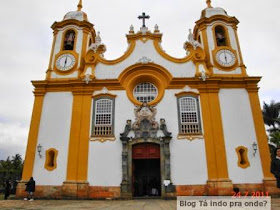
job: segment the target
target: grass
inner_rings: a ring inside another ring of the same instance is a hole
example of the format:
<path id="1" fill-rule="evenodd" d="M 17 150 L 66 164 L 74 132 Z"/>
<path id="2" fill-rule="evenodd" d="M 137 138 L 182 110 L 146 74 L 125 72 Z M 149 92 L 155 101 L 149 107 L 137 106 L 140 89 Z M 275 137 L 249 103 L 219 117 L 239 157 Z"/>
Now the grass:
<path id="1" fill-rule="evenodd" d="M 15 199 L 15 195 L 13 194 L 11 194 L 8 198 L 8 200 L 14 200 Z M 0 200 L 4 200 L 4 194 L 2 193 L 0 193 Z"/>

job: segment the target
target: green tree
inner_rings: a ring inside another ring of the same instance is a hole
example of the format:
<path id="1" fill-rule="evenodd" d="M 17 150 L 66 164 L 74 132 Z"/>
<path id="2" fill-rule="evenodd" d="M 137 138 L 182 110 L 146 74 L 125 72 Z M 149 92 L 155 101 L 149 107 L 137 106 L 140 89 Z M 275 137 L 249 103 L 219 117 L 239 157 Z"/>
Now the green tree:
<path id="1" fill-rule="evenodd" d="M 12 186 L 15 187 L 15 183 L 21 179 L 22 172 L 23 166 L 23 162 L 21 156 L 22 155 L 16 154 L 14 157 L 13 155 L 11 160 L 9 156 L 8 157 L 6 160 L 1 160 L 0 163 L 0 188 L 3 188 L 4 186 L 5 181 L 9 179 L 12 183 Z"/>
<path id="2" fill-rule="evenodd" d="M 263 113 L 263 118 L 266 125 L 270 127 L 269 128 L 268 130 L 270 133 L 271 134 L 275 132 L 280 131 L 280 115 L 279 117 L 280 109 L 280 102 L 271 101 L 270 104 L 266 104 L 264 101 L 262 113 Z"/>
<path id="3" fill-rule="evenodd" d="M 272 132 L 270 135 L 270 141 L 274 143 L 279 147 L 280 145 L 280 131 L 275 131 L 277 132 Z"/>

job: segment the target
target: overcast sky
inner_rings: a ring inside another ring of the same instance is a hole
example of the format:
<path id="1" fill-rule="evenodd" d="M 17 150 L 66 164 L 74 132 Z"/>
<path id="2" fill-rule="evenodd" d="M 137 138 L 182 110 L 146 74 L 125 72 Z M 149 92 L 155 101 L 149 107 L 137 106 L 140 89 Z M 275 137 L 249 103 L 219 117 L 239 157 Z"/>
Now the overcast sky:
<path id="1" fill-rule="evenodd" d="M 0 97 L 1 101 L 0 110 L 0 160 L 18 153 L 25 156 L 25 151 L 34 98 L 32 92 L 33 88 L 30 81 L 44 79 L 48 65 L 53 36 L 51 26 L 54 21 L 61 21 L 66 12 L 76 10 L 78 0 L 12 0 L 8 1 L 0 0 L 1 4 L 0 9 L 0 62 Z M 201 11 L 207 6 L 204 0 L 96 0 L 83 0 L 83 9 L 88 15 L 89 21 L 93 23 L 96 31 L 100 31 L 102 40 L 107 45 L 106 59 L 112 59 L 121 56 L 127 47 L 125 34 L 127 34 L 132 23 L 137 31 L 142 24 L 137 18 L 143 11 L 151 17 L 146 24 L 151 30 L 156 23 L 163 34 L 162 45 L 165 51 L 175 57 L 181 57 L 185 55 L 182 45 L 187 39 L 189 28 L 193 29 L 196 20 L 200 18 Z M 247 73 L 251 76 L 264 76 L 259 84 L 260 88 L 260 102 L 273 100 L 280 101 L 279 75 L 280 67 L 280 57 L 279 53 L 280 41 L 280 0 L 212 0 L 212 6 L 224 8 L 230 16 L 234 16 L 239 20 L 238 31 L 244 62 L 247 67 Z"/>

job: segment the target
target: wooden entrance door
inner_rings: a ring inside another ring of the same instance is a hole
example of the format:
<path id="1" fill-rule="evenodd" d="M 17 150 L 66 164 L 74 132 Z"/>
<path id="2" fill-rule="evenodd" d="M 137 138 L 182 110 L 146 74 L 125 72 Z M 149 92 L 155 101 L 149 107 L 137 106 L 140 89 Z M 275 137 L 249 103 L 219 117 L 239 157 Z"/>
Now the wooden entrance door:
<path id="1" fill-rule="evenodd" d="M 160 185 L 161 187 L 160 164 L 160 146 L 157 144 L 152 144 L 147 143 L 143 144 L 134 145 L 132 149 L 132 159 L 133 164 L 132 166 L 133 174 L 132 178 L 133 188 L 133 192 L 134 196 L 153 196 L 160 195 L 161 190 Z"/>
<path id="2" fill-rule="evenodd" d="M 157 144 L 152 144 L 146 143 L 148 144 L 138 144 L 133 146 L 133 150 L 132 157 L 134 159 L 160 159 L 160 146 Z"/>

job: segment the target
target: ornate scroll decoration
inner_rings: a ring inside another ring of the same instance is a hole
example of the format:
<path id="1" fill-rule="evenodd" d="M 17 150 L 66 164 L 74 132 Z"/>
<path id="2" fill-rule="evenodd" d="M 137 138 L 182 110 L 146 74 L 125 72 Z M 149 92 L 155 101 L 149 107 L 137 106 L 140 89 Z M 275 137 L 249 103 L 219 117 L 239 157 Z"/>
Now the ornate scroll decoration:
<path id="1" fill-rule="evenodd" d="M 144 103 L 140 106 L 136 106 L 134 110 L 134 111 L 136 118 L 134 123 L 132 124 L 132 128 L 135 133 L 135 138 L 145 138 L 143 139 L 152 138 L 156 138 L 157 136 L 157 130 L 159 129 L 159 125 L 155 120 L 155 116 L 157 112 L 156 108 L 154 106 L 150 106 L 146 103 Z"/>

